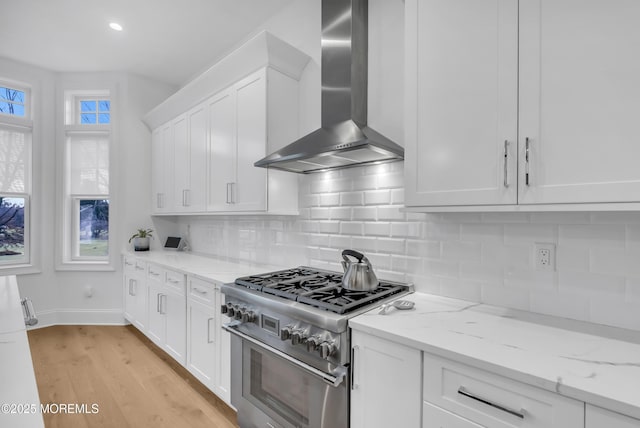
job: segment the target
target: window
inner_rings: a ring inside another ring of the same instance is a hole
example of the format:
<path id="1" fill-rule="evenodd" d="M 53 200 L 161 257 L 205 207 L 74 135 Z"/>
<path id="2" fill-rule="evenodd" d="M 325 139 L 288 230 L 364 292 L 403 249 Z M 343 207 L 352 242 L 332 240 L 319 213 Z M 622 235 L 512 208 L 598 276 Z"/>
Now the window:
<path id="1" fill-rule="evenodd" d="M 83 264 L 92 263 L 105 264 L 109 262 L 110 169 L 111 119 L 111 102 L 106 91 L 96 91 L 92 94 L 85 92 L 69 92 L 65 94 L 66 108 L 64 181 L 65 197 L 63 212 L 64 223 L 62 232 L 64 244 L 63 264 Z"/>
<path id="2" fill-rule="evenodd" d="M 18 265 L 24 265 L 30 262 L 29 228 L 30 224 L 29 209 L 31 190 L 31 162 L 32 124 L 28 117 L 29 111 L 28 95 L 30 91 L 26 88 L 17 89 L 14 85 L 0 83 L 0 268 L 14 267 Z"/>
<path id="3" fill-rule="evenodd" d="M 2 114 L 19 117 L 26 117 L 27 112 L 26 109 L 26 95 L 27 91 L 18 89 L 12 87 L 0 85 L 0 113 Z"/>
<path id="4" fill-rule="evenodd" d="M 110 116 L 110 101 L 103 99 L 89 99 L 79 98 L 79 106 L 78 110 L 80 114 L 79 121 L 80 124 L 109 124 L 111 119 Z"/>

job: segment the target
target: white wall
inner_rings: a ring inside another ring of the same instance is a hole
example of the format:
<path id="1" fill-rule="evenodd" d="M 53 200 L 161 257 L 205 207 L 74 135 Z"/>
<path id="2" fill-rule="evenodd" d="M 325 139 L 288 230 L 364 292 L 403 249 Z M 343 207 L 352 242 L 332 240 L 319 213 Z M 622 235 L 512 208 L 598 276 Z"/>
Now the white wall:
<path id="1" fill-rule="evenodd" d="M 380 277 L 413 282 L 420 291 L 626 328 L 640 330 L 640 262 L 640 213 L 556 213 L 410 214 L 401 211 L 404 198 L 402 162 L 304 176 L 300 176 L 300 217 L 247 217 L 183 218 L 178 220 L 184 234 L 190 226 L 191 243 L 195 251 L 216 256 L 288 266 L 305 264 L 338 270 L 341 250 L 347 248 L 362 250 L 370 257 Z M 369 123 L 402 144 L 402 99 L 403 65 L 402 58 L 403 0 L 370 0 L 370 38 L 375 41 L 370 51 Z M 265 25 L 267 29 L 310 55 L 313 61 L 301 81 L 300 134 L 313 129 L 319 124 L 319 70 L 320 2 L 296 2 Z M 533 260 L 534 242 L 551 242 L 557 245 L 557 272 L 543 273 L 535 270 Z"/>
<path id="2" fill-rule="evenodd" d="M 136 228 L 151 225 L 149 197 L 150 191 L 150 132 L 141 121 L 142 115 L 170 95 L 175 88 L 123 73 L 55 73 L 28 65 L 0 58 L 0 77 L 22 81 L 34 87 L 34 168 L 36 180 L 32 199 L 33 221 L 37 230 L 32 251 L 37 272 L 19 275 L 18 279 L 21 295 L 31 297 L 40 320 L 38 327 L 59 323 L 124 323 L 122 315 L 122 273 L 119 258 L 120 250 L 125 248 L 128 238 Z M 55 261 L 59 250 L 55 234 L 58 224 L 55 208 L 59 192 L 56 188 L 56 145 L 56 121 L 63 103 L 56 95 L 56 89 L 73 84 L 102 89 L 105 82 L 118 87 L 119 109 L 117 131 L 114 135 L 115 162 L 112 195 L 117 208 L 110 211 L 110 221 L 119 228 L 112 230 L 116 237 L 113 253 L 116 257 L 115 270 L 106 272 L 73 272 L 56 270 Z M 86 286 L 93 289 L 93 297 L 85 297 Z"/>

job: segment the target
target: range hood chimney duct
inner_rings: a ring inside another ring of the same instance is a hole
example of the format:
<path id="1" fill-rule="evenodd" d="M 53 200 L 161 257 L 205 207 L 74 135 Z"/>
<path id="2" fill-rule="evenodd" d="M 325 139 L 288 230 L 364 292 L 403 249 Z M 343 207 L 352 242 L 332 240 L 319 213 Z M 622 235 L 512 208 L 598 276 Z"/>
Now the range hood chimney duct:
<path id="1" fill-rule="evenodd" d="M 321 128 L 303 137 L 255 163 L 257 167 L 271 168 L 298 173 L 308 173 L 355 166 L 366 164 L 400 160 L 404 159 L 404 148 L 367 126 L 368 6 L 367 0 L 322 0 L 322 39 L 321 76 L 322 84 L 321 103 Z"/>

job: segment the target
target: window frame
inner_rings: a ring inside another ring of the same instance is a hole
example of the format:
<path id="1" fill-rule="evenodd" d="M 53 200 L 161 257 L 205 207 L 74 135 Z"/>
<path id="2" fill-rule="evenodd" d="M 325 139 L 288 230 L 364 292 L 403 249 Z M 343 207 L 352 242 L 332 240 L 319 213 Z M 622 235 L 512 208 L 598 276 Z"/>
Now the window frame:
<path id="1" fill-rule="evenodd" d="M 75 123 L 81 126 L 106 126 L 110 125 L 111 121 L 111 99 L 107 96 L 75 96 L 74 100 L 76 112 Z M 87 101 L 96 102 L 96 110 L 93 112 L 83 112 L 82 107 L 82 103 Z M 96 122 L 94 123 L 82 123 L 82 114 L 95 114 Z M 101 111 L 99 108 L 101 101 L 109 102 L 109 110 L 105 111 Z M 100 113 L 105 113 L 109 115 L 109 122 L 105 123 L 99 121 Z"/>
<path id="2" fill-rule="evenodd" d="M 116 187 L 115 180 L 115 167 L 114 163 L 115 155 L 114 138 L 117 128 L 114 124 L 117 88 L 113 83 L 93 86 L 107 89 L 83 89 L 84 84 L 76 85 L 71 82 L 67 82 L 58 89 L 58 98 L 65 105 L 59 116 L 61 125 L 58 135 L 59 153 L 58 163 L 59 169 L 58 177 L 60 201 L 58 205 L 59 222 L 61 226 L 56 234 L 56 239 L 59 250 L 56 262 L 56 271 L 114 271 L 116 258 L 116 220 L 113 213 L 114 199 L 113 191 Z M 70 155 L 68 139 L 74 133 L 93 133 L 96 132 L 106 134 L 109 148 L 109 193 L 99 195 L 87 194 L 71 194 L 69 184 L 69 161 Z M 109 200 L 108 255 L 104 257 L 79 256 L 79 210 L 75 210 L 75 203 L 81 199 L 102 199 Z M 110 124 L 80 124 L 80 102 L 84 100 L 105 100 L 110 102 Z"/>
<path id="3" fill-rule="evenodd" d="M 37 210 L 40 204 L 34 201 L 34 194 L 39 195 L 39 189 L 36 183 L 39 175 L 34 167 L 36 161 L 34 148 L 38 143 L 39 134 L 34 125 L 32 108 L 33 104 L 33 94 L 37 91 L 38 85 L 33 85 L 2 77 L 0 81 L 0 87 L 18 90 L 24 93 L 24 116 L 0 113 L 0 128 L 19 129 L 25 131 L 29 138 L 26 147 L 24 179 L 25 183 L 24 192 L 0 191 L 3 197 L 24 198 L 24 257 L 18 260 L 0 262 L 0 275 L 35 273 L 40 271 L 38 266 L 39 256 L 33 252 L 35 248 L 32 241 L 32 237 L 40 233 L 39 222 L 39 216 L 34 209 L 35 205 Z"/>
<path id="4" fill-rule="evenodd" d="M 24 102 L 21 104 L 24 108 L 24 115 L 20 116 L 20 115 L 11 114 L 3 112 L 0 112 L 0 119 L 6 120 L 8 118 L 30 121 L 32 116 L 31 111 L 31 87 L 24 84 L 18 83 L 10 80 L 0 79 L 0 88 L 6 88 L 19 91 L 24 93 Z M 18 104 L 20 103 L 11 102 L 14 104 Z"/>

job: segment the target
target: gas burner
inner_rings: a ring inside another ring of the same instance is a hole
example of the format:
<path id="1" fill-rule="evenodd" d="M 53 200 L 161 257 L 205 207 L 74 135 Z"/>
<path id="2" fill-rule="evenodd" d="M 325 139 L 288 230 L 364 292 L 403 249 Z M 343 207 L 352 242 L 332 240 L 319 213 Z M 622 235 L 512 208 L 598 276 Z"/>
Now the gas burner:
<path id="1" fill-rule="evenodd" d="M 253 289 L 259 292 L 272 295 L 306 304 L 321 309 L 341 314 L 347 313 L 392 295 L 407 291 L 407 285 L 382 281 L 374 291 L 356 291 L 344 289 L 341 286 L 343 275 L 336 272 L 324 271 L 306 267 L 299 267 L 291 269 L 239 278 L 234 282 L 239 285 Z"/>

